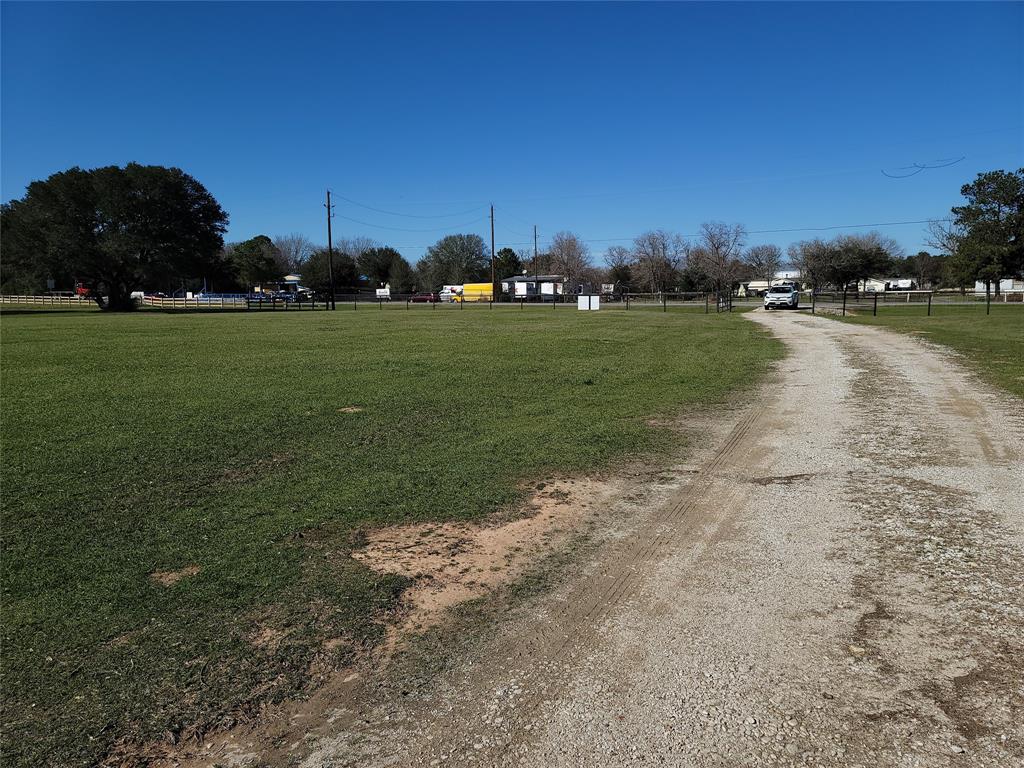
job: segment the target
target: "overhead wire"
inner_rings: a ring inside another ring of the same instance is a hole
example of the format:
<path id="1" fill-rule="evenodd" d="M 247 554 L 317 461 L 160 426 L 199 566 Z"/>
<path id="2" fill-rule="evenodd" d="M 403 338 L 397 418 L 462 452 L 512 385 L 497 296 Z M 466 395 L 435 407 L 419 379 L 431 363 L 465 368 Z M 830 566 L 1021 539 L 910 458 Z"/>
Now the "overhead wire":
<path id="1" fill-rule="evenodd" d="M 887 177 L 897 179 L 909 178 L 927 170 L 945 168 L 957 164 L 966 158 L 966 155 L 959 158 L 953 159 L 936 160 L 931 164 L 923 164 L 915 163 L 895 169 L 898 170 L 908 170 L 913 169 L 910 173 L 904 174 L 892 174 L 881 168 L 881 173 Z"/>
<path id="2" fill-rule="evenodd" d="M 335 193 L 335 199 L 344 201 L 352 205 L 382 214 L 401 217 L 423 219 L 453 218 L 457 216 L 464 216 L 479 210 L 479 206 L 466 210 L 449 214 L 436 214 L 430 215 L 402 213 L 374 207 L 356 201 L 341 195 Z"/>
<path id="3" fill-rule="evenodd" d="M 475 219 L 471 221 L 458 224 L 449 225 L 442 227 L 422 229 L 423 228 L 408 228 L 394 227 L 367 222 L 343 215 L 336 212 L 333 216 L 365 226 L 392 231 L 421 233 L 428 232 L 440 232 L 463 228 L 478 223 L 487 219 L 486 216 Z"/>
<path id="4" fill-rule="evenodd" d="M 748 235 L 761 234 L 778 234 L 802 232 L 829 231 L 875 227 L 898 226 L 930 223 L 934 221 L 947 222 L 951 220 L 947 217 L 935 217 L 928 219 L 836 225 L 823 226 L 754 230 L 746 230 Z M 633 241 L 636 236 L 626 237 L 596 238 L 579 238 L 583 243 L 599 243 Z M 504 243 L 509 246 L 533 246 L 532 239 L 528 241 Z M 430 247 L 426 245 L 402 245 L 395 248 L 416 249 Z M 699 237 L 701 233 L 681 233 L 681 237 Z M 542 241 L 545 246 L 550 244 L 549 240 Z"/>

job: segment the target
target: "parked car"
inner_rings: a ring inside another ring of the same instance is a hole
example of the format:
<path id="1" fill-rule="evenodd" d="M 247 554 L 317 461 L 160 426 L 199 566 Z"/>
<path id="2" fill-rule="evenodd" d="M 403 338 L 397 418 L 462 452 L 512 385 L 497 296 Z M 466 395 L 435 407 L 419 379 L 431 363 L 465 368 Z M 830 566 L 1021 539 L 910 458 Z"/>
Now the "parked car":
<path id="1" fill-rule="evenodd" d="M 769 288 L 764 297 L 764 309 L 769 310 L 775 308 L 788 308 L 797 309 L 799 305 L 799 292 L 793 285 L 777 285 Z"/>
<path id="2" fill-rule="evenodd" d="M 439 303 L 441 299 L 438 293 L 419 293 L 411 296 L 410 301 L 413 303 Z"/>

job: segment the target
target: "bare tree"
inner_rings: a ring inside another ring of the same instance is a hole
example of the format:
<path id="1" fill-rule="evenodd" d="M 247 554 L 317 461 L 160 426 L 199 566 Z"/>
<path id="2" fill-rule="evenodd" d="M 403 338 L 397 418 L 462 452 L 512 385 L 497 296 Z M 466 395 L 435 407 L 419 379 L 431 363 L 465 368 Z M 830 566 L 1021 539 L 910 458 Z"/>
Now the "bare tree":
<path id="1" fill-rule="evenodd" d="M 533 248 L 518 248 L 515 252 L 524 269 L 530 274 L 535 274 L 535 268 L 539 266 L 540 258 L 538 258 L 538 264 L 534 265 Z"/>
<path id="2" fill-rule="evenodd" d="M 574 290 L 574 280 L 579 281 L 585 272 L 591 265 L 589 249 L 577 235 L 567 231 L 563 231 L 555 234 L 552 239 L 549 249 L 549 253 L 552 270 L 565 276 L 568 290 Z"/>
<path id="3" fill-rule="evenodd" d="M 280 256 L 282 272 L 298 272 L 316 249 L 313 243 L 303 235 L 296 233 L 285 235 L 280 235 L 273 238 L 273 242 Z"/>
<path id="4" fill-rule="evenodd" d="M 680 235 L 662 230 L 654 230 L 642 234 L 634 240 L 633 256 L 641 284 L 650 291 L 663 292 L 674 280 L 678 271 L 684 264 L 688 251 L 688 244 Z"/>
<path id="5" fill-rule="evenodd" d="M 336 252 L 342 253 L 358 260 L 363 254 L 379 245 L 376 241 L 370 238 L 361 236 L 354 237 L 343 237 L 336 240 L 333 247 Z"/>
<path id="6" fill-rule="evenodd" d="M 783 255 L 781 250 L 777 245 L 771 244 L 753 246 L 747 249 L 743 259 L 752 272 L 760 278 L 764 278 L 770 284 L 776 273 L 780 269 L 783 262 Z"/>
<path id="7" fill-rule="evenodd" d="M 746 229 L 740 224 L 727 224 L 723 222 L 707 222 L 701 225 L 700 246 L 694 253 L 699 257 L 701 269 L 709 276 L 717 291 L 729 290 L 741 266 L 740 259 L 746 236 Z"/>
<path id="8" fill-rule="evenodd" d="M 790 261 L 800 270 L 801 280 L 810 283 L 811 287 L 816 290 L 824 285 L 830 276 L 835 258 L 835 250 L 833 246 L 818 238 L 791 244 L 788 249 Z"/>
<path id="9" fill-rule="evenodd" d="M 607 282 L 614 284 L 619 292 L 628 291 L 632 288 L 635 278 L 635 260 L 632 252 L 627 247 L 615 245 L 608 248 L 603 259 L 606 265 L 606 273 L 605 278 Z"/>
<path id="10" fill-rule="evenodd" d="M 964 233 L 961 227 L 952 222 L 944 220 L 930 220 L 927 227 L 926 243 L 943 255 L 952 256 L 958 252 L 964 239 Z"/>

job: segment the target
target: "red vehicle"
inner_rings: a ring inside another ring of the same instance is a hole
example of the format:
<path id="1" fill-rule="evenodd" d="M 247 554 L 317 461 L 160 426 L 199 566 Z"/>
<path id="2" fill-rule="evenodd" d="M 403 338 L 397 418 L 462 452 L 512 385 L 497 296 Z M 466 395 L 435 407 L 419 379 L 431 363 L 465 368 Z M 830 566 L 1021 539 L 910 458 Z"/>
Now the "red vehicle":
<path id="1" fill-rule="evenodd" d="M 440 296 L 436 293 L 420 293 L 413 295 L 409 300 L 414 303 L 440 303 Z"/>
<path id="2" fill-rule="evenodd" d="M 77 282 L 75 286 L 75 295 L 82 297 L 90 297 L 92 293 L 91 289 L 80 282 Z"/>

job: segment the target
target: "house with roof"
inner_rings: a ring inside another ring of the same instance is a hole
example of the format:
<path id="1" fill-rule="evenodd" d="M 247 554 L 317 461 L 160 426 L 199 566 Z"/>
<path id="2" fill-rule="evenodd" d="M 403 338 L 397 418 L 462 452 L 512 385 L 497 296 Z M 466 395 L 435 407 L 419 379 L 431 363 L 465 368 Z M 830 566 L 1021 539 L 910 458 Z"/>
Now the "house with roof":
<path id="1" fill-rule="evenodd" d="M 531 300 L 553 301 L 565 294 L 567 285 L 567 278 L 561 275 L 520 275 L 506 278 L 501 281 L 501 287 L 502 295 L 513 300 L 526 299 Z"/>

